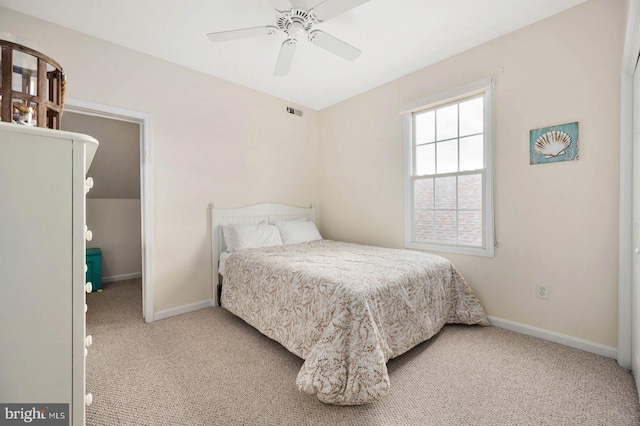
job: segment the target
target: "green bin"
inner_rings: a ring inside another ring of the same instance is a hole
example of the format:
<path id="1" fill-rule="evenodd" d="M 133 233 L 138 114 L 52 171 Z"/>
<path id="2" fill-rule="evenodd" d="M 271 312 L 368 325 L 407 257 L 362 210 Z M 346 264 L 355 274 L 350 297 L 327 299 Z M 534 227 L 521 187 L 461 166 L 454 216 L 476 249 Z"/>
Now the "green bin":
<path id="1" fill-rule="evenodd" d="M 102 292 L 102 275 L 101 252 L 101 248 L 87 248 L 86 251 L 86 263 L 87 267 L 86 276 L 86 282 L 92 282 L 92 292 Z"/>

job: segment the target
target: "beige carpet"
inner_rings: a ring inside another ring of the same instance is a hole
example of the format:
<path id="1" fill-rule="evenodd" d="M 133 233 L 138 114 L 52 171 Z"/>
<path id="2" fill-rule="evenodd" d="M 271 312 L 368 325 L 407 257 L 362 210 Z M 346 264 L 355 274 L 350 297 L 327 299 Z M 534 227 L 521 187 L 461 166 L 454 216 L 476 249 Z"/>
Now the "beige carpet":
<path id="1" fill-rule="evenodd" d="M 95 337 L 87 361 L 87 391 L 94 394 L 94 403 L 87 410 L 87 425 L 470 425 L 640 425 L 640 408 L 633 377 L 613 360 L 493 327 L 447 326 L 435 337 L 388 363 L 392 389 L 387 399 L 369 405 L 350 407 L 324 405 L 314 397 L 297 392 L 294 380 L 303 361 L 221 308 L 209 308 L 145 325 L 142 318 L 140 280 L 105 284 L 103 292 L 88 295 L 87 331 Z"/>

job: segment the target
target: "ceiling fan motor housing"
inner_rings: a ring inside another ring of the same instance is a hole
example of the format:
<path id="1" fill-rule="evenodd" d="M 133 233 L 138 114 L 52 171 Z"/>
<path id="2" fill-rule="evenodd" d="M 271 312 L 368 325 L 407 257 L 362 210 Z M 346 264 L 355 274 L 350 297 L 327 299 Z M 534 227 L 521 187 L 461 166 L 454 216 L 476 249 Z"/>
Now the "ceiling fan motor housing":
<path id="1" fill-rule="evenodd" d="M 277 11 L 278 16 L 276 22 L 278 29 L 287 33 L 290 39 L 297 40 L 299 36 L 307 32 L 309 32 L 312 27 L 317 21 L 311 12 L 309 13 L 301 9 L 291 9 L 287 11 Z"/>

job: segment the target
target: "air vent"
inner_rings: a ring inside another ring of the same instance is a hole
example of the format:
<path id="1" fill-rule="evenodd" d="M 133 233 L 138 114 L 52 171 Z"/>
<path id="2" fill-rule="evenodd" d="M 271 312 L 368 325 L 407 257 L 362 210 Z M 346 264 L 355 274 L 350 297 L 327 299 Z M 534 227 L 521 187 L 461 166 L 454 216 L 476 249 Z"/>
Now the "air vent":
<path id="1" fill-rule="evenodd" d="M 303 114 L 303 112 L 301 110 L 295 109 L 291 107 L 286 107 L 286 109 L 288 113 L 293 115 L 302 116 Z"/>

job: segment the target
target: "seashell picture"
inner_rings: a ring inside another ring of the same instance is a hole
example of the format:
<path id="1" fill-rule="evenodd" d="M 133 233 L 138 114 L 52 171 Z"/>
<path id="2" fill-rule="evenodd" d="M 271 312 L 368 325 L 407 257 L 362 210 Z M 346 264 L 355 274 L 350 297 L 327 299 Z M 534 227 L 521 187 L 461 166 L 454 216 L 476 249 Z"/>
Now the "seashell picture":
<path id="1" fill-rule="evenodd" d="M 530 165 L 579 160 L 578 139 L 578 122 L 531 130 L 530 133 Z"/>

